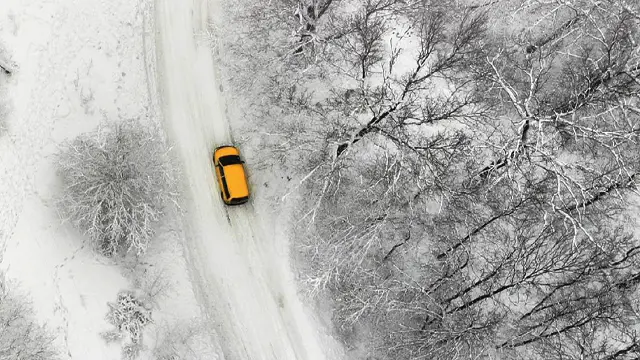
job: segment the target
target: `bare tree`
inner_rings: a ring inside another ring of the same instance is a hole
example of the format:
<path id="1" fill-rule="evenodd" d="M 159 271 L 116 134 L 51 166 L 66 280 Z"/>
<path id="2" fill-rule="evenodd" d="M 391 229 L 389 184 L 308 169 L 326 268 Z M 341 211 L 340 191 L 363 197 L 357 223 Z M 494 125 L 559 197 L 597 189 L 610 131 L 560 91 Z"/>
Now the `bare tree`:
<path id="1" fill-rule="evenodd" d="M 636 290 L 635 275 L 625 269 L 638 267 L 635 242 L 627 236 L 601 233 L 624 203 L 625 191 L 634 191 L 638 164 L 636 100 L 638 95 L 637 51 L 633 43 L 637 28 L 636 20 L 626 12 L 614 13 L 615 8 L 603 11 L 593 10 L 579 19 L 587 24 L 571 34 L 553 35 L 538 46 L 535 57 L 490 46 L 484 57 L 485 67 L 471 68 L 476 86 L 485 87 L 486 103 L 492 106 L 493 117 L 463 117 L 465 138 L 473 138 L 479 159 L 493 153 L 496 159 L 470 173 L 470 181 L 459 187 L 432 188 L 432 194 L 447 200 L 427 233 L 435 246 L 445 245 L 435 259 L 425 256 L 417 261 L 423 269 L 416 273 L 416 267 L 396 250 L 408 242 L 393 244 L 379 263 L 375 260 L 380 247 L 362 245 L 358 231 L 367 231 L 368 244 L 381 244 L 386 229 L 395 228 L 383 218 L 375 225 L 349 220 L 351 238 L 341 238 L 347 243 L 340 258 L 361 254 L 347 263 L 361 268 L 355 276 L 336 277 L 334 283 L 344 305 L 341 317 L 371 324 L 384 322 L 391 335 L 394 358 L 489 356 L 492 352 L 514 357 L 535 353 L 542 358 L 561 357 L 557 344 L 577 343 L 575 347 L 565 346 L 564 355 L 603 358 L 634 354 L 635 334 L 631 325 L 638 321 L 632 308 L 625 305 Z M 341 201 L 353 202 L 347 172 L 340 170 Z M 541 317 L 517 316 L 517 309 L 536 298 L 538 302 L 528 311 Z M 482 163 L 473 161 L 446 168 L 464 176 L 467 166 Z M 365 125 L 338 154 L 368 134 Z M 370 214 L 369 219 L 381 219 L 377 207 L 368 205 L 362 215 Z M 375 187 L 360 183 L 374 192 L 366 197 L 374 203 L 381 201 Z M 447 142 L 462 152 L 467 142 Z M 393 255 L 393 271 L 383 265 Z M 557 31 L 568 32 L 577 19 Z M 582 344 L 590 338 L 592 354 Z M 388 316 L 394 311 L 404 314 L 400 317 Z M 399 320 L 403 329 L 391 325 Z M 519 329 L 507 336 L 506 329 Z M 517 306 L 508 305 L 518 298 Z M 329 228 L 340 229 L 332 222 Z M 355 274 L 349 266 L 345 272 Z"/>
<path id="2" fill-rule="evenodd" d="M 131 281 L 133 287 L 139 291 L 141 301 L 147 304 L 154 306 L 155 308 L 159 307 L 159 303 L 172 293 L 175 289 L 175 283 L 171 280 L 171 276 L 166 268 L 156 265 L 148 263 L 138 257 L 134 257 L 123 263 L 125 276 Z"/>
<path id="3" fill-rule="evenodd" d="M 354 25 L 357 35 L 353 41 L 357 43 L 355 51 L 347 48 L 347 54 L 355 55 L 355 61 L 359 66 L 360 94 L 360 103 L 355 106 L 365 109 L 370 118 L 364 125 L 358 125 L 348 138 L 337 145 L 336 156 L 340 156 L 350 147 L 372 133 L 388 137 L 398 145 L 423 150 L 428 147 L 421 144 L 414 144 L 410 140 L 416 128 L 447 120 L 459 120 L 463 118 L 477 116 L 479 109 L 465 82 L 461 82 L 448 92 L 439 96 L 428 94 L 433 88 L 435 78 L 450 77 L 465 63 L 464 59 L 476 50 L 475 44 L 482 35 L 485 20 L 483 16 L 468 12 L 463 15 L 456 26 L 452 30 L 447 23 L 447 12 L 427 11 L 411 14 L 412 27 L 420 34 L 418 38 L 419 44 L 414 56 L 415 65 L 407 72 L 396 69 L 395 64 L 400 54 L 397 49 L 392 49 L 382 67 L 382 83 L 369 88 L 365 85 L 372 65 L 380 63 L 383 59 L 376 47 L 381 47 L 382 32 L 386 30 L 380 17 L 384 17 L 386 8 L 371 8 L 367 5 Z"/>
<path id="4" fill-rule="evenodd" d="M 305 47 L 312 47 L 318 43 L 319 41 L 318 29 L 320 20 L 327 12 L 334 2 L 340 2 L 336 0 L 298 0 L 293 13 L 294 17 L 298 20 L 299 26 L 296 30 L 296 34 L 299 38 L 299 45 L 294 52 L 297 54 L 302 52 Z"/>
<path id="5" fill-rule="evenodd" d="M 336 309 L 334 320 L 349 341 L 367 341 L 375 355 L 389 359 L 529 358 L 534 359 L 621 359 L 638 357 L 637 335 L 638 243 L 625 217 L 640 169 L 638 134 L 639 62 L 637 5 L 622 1 L 533 1 L 506 1 L 516 8 L 514 22 L 526 23 L 524 42 L 516 23 L 507 35 L 492 33 L 491 24 L 509 19 L 492 17 L 492 3 L 482 7 L 487 13 L 423 2 L 362 1 L 347 9 L 336 3 L 323 14 L 323 36 L 316 35 L 315 58 L 297 62 L 286 56 L 274 57 L 284 65 L 270 77 L 272 108 L 261 119 L 278 119 L 268 131 L 282 134 L 271 144 L 294 171 L 299 163 L 299 189 L 307 203 L 302 204 L 295 234 L 311 270 L 305 276 L 308 287 L 330 296 Z M 416 46 L 401 50 L 403 40 Z M 318 82 L 327 89 L 317 94 Z"/>
<path id="6" fill-rule="evenodd" d="M 96 132 L 83 135 L 65 145 L 59 156 L 58 171 L 64 182 L 64 188 L 59 204 L 62 215 L 86 234 L 100 252 L 108 257 L 131 252 L 142 255 L 154 233 L 154 224 L 162 217 L 165 205 L 174 197 L 165 149 L 155 134 L 132 121 L 105 126 Z"/>
<path id="7" fill-rule="evenodd" d="M 15 289 L 11 289 L 3 280 L 0 284 L 0 359 L 5 360 L 23 359 L 34 360 L 47 360 L 58 359 L 59 354 L 54 345 L 54 337 L 49 333 L 47 329 L 38 324 L 34 316 L 32 307 Z"/>
<path id="8" fill-rule="evenodd" d="M 123 359 L 128 360 L 133 360 L 137 359 L 143 349 L 143 329 L 152 322 L 151 313 L 152 315 L 151 306 L 143 302 L 138 294 L 128 291 L 122 291 L 118 294 L 116 303 L 109 303 L 109 311 L 106 318 L 111 324 L 115 326 L 115 330 L 108 331 L 102 334 L 103 338 L 109 342 L 121 342 L 122 347 Z"/>

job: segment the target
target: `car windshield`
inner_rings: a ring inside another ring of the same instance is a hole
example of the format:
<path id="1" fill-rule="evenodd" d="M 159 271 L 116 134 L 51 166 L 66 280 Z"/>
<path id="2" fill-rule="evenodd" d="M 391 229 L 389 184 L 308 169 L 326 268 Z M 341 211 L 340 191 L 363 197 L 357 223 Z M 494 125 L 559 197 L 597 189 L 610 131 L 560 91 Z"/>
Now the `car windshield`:
<path id="1" fill-rule="evenodd" d="M 241 164 L 242 162 L 239 156 L 235 155 L 226 155 L 228 156 L 224 156 L 219 159 L 219 163 L 223 166 L 225 166 L 237 164 Z"/>

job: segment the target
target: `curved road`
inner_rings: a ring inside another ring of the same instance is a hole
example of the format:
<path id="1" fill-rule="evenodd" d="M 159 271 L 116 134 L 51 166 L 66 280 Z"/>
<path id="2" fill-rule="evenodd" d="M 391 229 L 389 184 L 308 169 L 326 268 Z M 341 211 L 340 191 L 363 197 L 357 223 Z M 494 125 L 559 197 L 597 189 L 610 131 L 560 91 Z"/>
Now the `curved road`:
<path id="1" fill-rule="evenodd" d="M 165 129 L 179 159 L 186 184 L 184 189 L 187 232 L 186 247 L 191 276 L 201 305 L 216 333 L 215 340 L 222 348 L 226 359 L 268 360 L 305 359 L 326 359 L 318 340 L 318 334 L 303 312 L 288 265 L 287 240 L 265 235 L 251 205 L 227 209 L 220 200 L 212 170 L 211 151 L 215 146 L 231 143 L 230 132 L 218 88 L 211 51 L 208 47 L 198 45 L 195 35 L 203 31 L 208 19 L 209 3 L 205 0 L 157 0 L 155 7 L 157 74 Z"/>

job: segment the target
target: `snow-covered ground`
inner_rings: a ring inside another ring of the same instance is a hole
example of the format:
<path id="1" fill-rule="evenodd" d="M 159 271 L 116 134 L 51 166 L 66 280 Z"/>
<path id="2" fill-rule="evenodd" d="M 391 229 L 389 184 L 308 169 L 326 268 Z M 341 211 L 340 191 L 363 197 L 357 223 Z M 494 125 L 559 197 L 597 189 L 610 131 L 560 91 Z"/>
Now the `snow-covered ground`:
<path id="1" fill-rule="evenodd" d="M 289 266 L 287 237 L 278 236 L 262 221 L 252 205 L 228 209 L 222 202 L 211 169 L 211 152 L 216 146 L 233 143 L 231 134 L 210 49 L 206 41 L 201 41 L 208 25 L 209 11 L 215 12 L 216 3 L 199 0 L 176 1 L 161 0 L 157 3 L 156 22 L 159 37 L 157 45 L 159 83 L 169 139 L 175 146 L 184 178 L 188 182 L 183 190 L 186 200 L 187 221 L 185 225 L 189 261 L 193 270 L 192 276 L 202 303 L 216 323 L 225 355 L 232 359 L 334 359 L 338 356 L 320 341 L 318 331 L 310 321 L 298 297 Z"/>
<path id="2" fill-rule="evenodd" d="M 84 132 L 93 130 L 103 119 L 145 118 L 154 113 L 147 83 L 147 71 L 143 41 L 145 16 L 151 15 L 149 3 L 126 0 L 4 0 L 0 9 L 0 41 L 18 68 L 4 87 L 11 103 L 11 113 L 6 134 L 0 136 L 0 244 L 5 248 L 2 265 L 8 279 L 16 281 L 31 298 L 38 318 L 58 337 L 56 343 L 65 359 L 120 359 L 119 345 L 106 345 L 99 333 L 111 328 L 104 318 L 108 309 L 107 303 L 115 300 L 118 292 L 131 286 L 119 267 L 82 246 L 84 237 L 65 224 L 61 224 L 53 203 L 61 188 L 55 173 L 55 155 L 59 144 Z M 149 263 L 166 269 L 171 276 L 169 280 L 178 290 L 162 302 L 160 309 L 154 313 L 154 320 L 160 324 L 197 317 L 200 313 L 190 285 L 179 239 L 161 228 L 160 242 L 147 259 Z M 152 45 L 154 38 L 152 33 L 146 34 Z M 173 225 L 170 220 L 165 227 Z"/>
<path id="3" fill-rule="evenodd" d="M 215 146 L 233 142 L 219 93 L 213 60 L 206 42 L 199 41 L 217 4 L 203 0 L 106 0 L 4 0 L 0 10 L 0 41 L 18 68 L 5 87 L 12 105 L 6 133 L 0 136 L 0 245 L 5 247 L 0 268 L 30 295 L 38 318 L 57 336 L 56 344 L 66 359 L 120 359 L 119 345 L 106 345 L 99 332 L 111 329 L 105 318 L 107 303 L 115 300 L 118 291 L 132 287 L 119 266 L 94 254 L 83 242 L 83 236 L 59 219 L 53 204 L 61 186 L 55 173 L 55 155 L 60 144 L 94 128 L 102 121 L 135 118 L 166 129 L 168 141 L 175 146 L 174 156 L 183 180 L 183 213 L 164 220 L 156 242 L 145 259 L 150 268 L 164 269 L 174 290 L 153 313 L 154 322 L 168 326 L 195 318 L 207 319 L 203 349 L 223 349 L 216 354 L 208 352 L 205 358 L 234 359 L 339 359 L 338 353 L 325 341 L 326 337 L 310 318 L 298 297 L 289 266 L 288 241 L 274 226 L 265 209 L 248 206 L 230 209 L 223 206 L 211 171 L 210 152 Z"/>

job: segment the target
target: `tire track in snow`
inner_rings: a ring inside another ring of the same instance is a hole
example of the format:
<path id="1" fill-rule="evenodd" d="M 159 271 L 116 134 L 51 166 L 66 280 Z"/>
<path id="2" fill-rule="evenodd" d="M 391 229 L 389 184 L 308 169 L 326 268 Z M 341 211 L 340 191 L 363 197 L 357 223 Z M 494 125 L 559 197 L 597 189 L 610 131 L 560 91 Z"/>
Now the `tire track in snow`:
<path id="1" fill-rule="evenodd" d="M 287 259 L 274 259 L 272 251 L 262 252 L 252 206 L 229 210 L 231 227 L 226 218 L 227 210 L 219 198 L 211 162 L 211 152 L 215 146 L 231 142 L 231 136 L 219 95 L 212 57 L 208 47 L 198 46 L 196 38 L 208 26 L 207 1 L 189 0 L 181 1 L 157 0 L 156 5 L 158 75 L 163 106 L 165 126 L 170 142 L 174 143 L 186 184 L 183 190 L 186 200 L 186 253 L 192 268 L 191 275 L 209 318 L 217 320 L 217 328 L 226 357 L 230 359 L 273 360 L 302 359 L 324 359 L 318 346 L 308 353 L 307 346 L 311 340 L 303 341 L 297 321 L 301 321 L 287 307 L 283 289 L 292 284 L 278 280 L 279 268 L 274 265 Z M 290 287 L 286 294 L 295 296 L 295 289 Z"/>
<path id="2" fill-rule="evenodd" d="M 260 300 L 255 296 L 252 278 L 231 234 L 231 230 L 226 222 L 222 205 L 217 197 L 216 185 L 211 170 L 210 152 L 213 144 L 223 142 L 227 134 L 225 121 L 215 121 L 219 114 L 215 95 L 212 72 L 213 67 L 206 51 L 195 46 L 193 27 L 193 2 L 158 1 L 157 6 L 157 20 L 159 27 L 158 57 L 160 74 L 163 84 L 165 118 L 170 140 L 174 142 L 183 166 L 183 173 L 189 182 L 186 192 L 191 201 L 185 208 L 189 219 L 186 249 L 191 263 L 197 267 L 192 273 L 201 297 L 207 301 L 206 308 L 210 314 L 209 318 L 218 320 L 219 334 L 224 337 L 222 343 L 227 359 L 291 359 L 295 358 L 272 325 L 264 316 Z"/>

